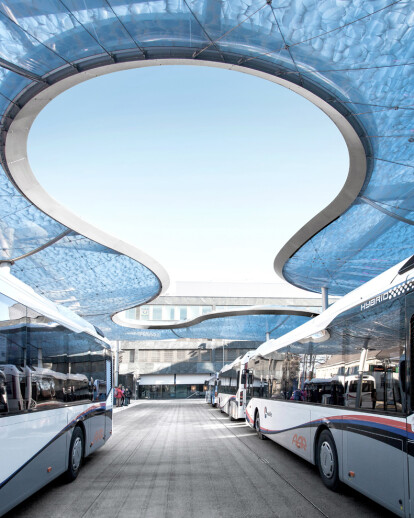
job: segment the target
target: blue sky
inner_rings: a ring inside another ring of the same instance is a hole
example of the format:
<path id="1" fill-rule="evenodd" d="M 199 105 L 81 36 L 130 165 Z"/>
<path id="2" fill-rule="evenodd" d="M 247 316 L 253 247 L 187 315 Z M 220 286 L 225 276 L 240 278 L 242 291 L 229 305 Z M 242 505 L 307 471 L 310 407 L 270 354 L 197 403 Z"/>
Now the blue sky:
<path id="1" fill-rule="evenodd" d="M 133 244 L 155 258 L 166 268 L 172 280 L 278 282 L 273 266 L 274 257 L 291 236 L 336 196 L 345 181 L 348 170 L 348 154 L 342 137 L 330 119 L 308 101 L 280 86 L 246 74 L 207 67 L 157 66 L 115 73 L 88 81 L 62 94 L 48 105 L 35 121 L 29 137 L 29 159 L 34 172 L 40 182 L 53 197 L 89 222 Z"/>

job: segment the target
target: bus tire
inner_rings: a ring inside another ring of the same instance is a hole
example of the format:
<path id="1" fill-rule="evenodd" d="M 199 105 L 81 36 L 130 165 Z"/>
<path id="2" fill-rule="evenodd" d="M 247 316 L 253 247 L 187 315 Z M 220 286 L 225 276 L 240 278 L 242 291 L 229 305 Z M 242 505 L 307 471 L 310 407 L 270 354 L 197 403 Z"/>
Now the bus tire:
<path id="1" fill-rule="evenodd" d="M 233 413 L 234 405 L 232 402 L 229 406 L 229 415 L 230 421 L 234 421 L 237 420 L 233 417 Z"/>
<path id="2" fill-rule="evenodd" d="M 319 436 L 317 448 L 317 464 L 321 478 L 325 486 L 335 492 L 338 488 L 340 483 L 339 478 L 338 457 L 335 442 L 331 433 L 329 430 L 323 430 Z"/>
<path id="3" fill-rule="evenodd" d="M 84 448 L 84 435 L 82 429 L 78 426 L 73 430 L 69 451 L 68 469 L 66 475 L 67 481 L 70 482 L 74 481 L 77 477 L 79 473 L 80 468 L 82 464 Z"/>
<path id="4" fill-rule="evenodd" d="M 255 429 L 257 433 L 258 438 L 261 440 L 265 440 L 266 438 L 260 429 L 260 416 L 258 411 L 257 410 L 255 417 Z"/>

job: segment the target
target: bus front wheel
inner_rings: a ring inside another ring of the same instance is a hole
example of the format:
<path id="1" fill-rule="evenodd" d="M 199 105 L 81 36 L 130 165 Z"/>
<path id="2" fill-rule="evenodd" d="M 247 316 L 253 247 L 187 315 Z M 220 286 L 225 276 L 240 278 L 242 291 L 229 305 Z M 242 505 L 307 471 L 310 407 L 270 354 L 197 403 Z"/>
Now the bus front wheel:
<path id="1" fill-rule="evenodd" d="M 74 481 L 77 477 L 82 463 L 84 448 L 84 435 L 82 430 L 78 425 L 74 430 L 72 436 L 69 451 L 69 458 L 67 474 L 67 479 L 69 482 Z"/>
<path id="2" fill-rule="evenodd" d="M 338 458 L 335 443 L 331 433 L 327 430 L 323 430 L 318 439 L 317 454 L 317 464 L 321 478 L 325 486 L 334 491 L 338 490 L 339 484 L 339 479 Z"/>

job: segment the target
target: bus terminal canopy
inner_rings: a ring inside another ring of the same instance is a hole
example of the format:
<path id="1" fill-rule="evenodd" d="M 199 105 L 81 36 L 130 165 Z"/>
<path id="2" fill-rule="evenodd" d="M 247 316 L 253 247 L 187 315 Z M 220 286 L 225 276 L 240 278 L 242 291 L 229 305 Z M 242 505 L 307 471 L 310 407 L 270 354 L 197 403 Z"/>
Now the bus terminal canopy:
<path id="1" fill-rule="evenodd" d="M 135 324 L 122 319 L 119 315 L 114 318 L 113 328 L 116 324 L 122 325 L 122 329 L 113 329 L 122 340 L 152 340 L 179 339 L 212 339 L 245 340 L 264 342 L 268 337 L 277 338 L 300 326 L 316 316 L 316 312 L 305 309 L 289 309 L 285 307 L 269 306 L 252 306 L 248 308 L 211 312 L 191 320 L 173 324 L 167 323 L 160 325 L 143 325 L 143 321 Z"/>
<path id="2" fill-rule="evenodd" d="M 413 112 L 413 37 L 414 14 L 411 1 L 393 0 L 246 0 L 154 1 L 100 0 L 11 0 L 0 3 L 0 102 L 1 128 L 0 215 L 1 259 L 12 263 L 12 273 L 52 300 L 69 307 L 106 331 L 112 331 L 111 314 L 152 300 L 168 286 L 168 276 L 162 267 L 146 254 L 86 224 L 51 199 L 37 183 L 27 162 L 26 138 L 34 118 L 47 103 L 62 91 L 97 75 L 123 69 L 156 64 L 212 65 L 254 74 L 290 88 L 314 102 L 332 118 L 344 136 L 351 157 L 347 182 L 330 205 L 303 227 L 275 257 L 275 271 L 295 285 L 315 292 L 326 286 L 332 295 L 343 295 L 411 254 L 414 235 Z M 323 186 L 315 186 L 315 196 Z"/>

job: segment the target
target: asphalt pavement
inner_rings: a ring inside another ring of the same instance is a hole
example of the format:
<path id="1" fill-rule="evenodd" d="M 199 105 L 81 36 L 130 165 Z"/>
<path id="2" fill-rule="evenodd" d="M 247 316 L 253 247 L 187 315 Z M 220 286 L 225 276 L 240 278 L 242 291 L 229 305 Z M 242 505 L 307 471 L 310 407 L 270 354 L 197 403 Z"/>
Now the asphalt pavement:
<path id="1" fill-rule="evenodd" d="M 142 401 L 115 413 L 113 436 L 106 445 L 86 459 L 78 478 L 69 485 L 60 477 L 7 514 L 6 518 L 78 518 L 82 517 L 111 518 L 184 518 L 207 517 L 211 518 L 332 517 L 386 517 L 391 515 L 384 509 L 358 493 L 344 486 L 336 493 L 329 491 L 320 480 L 316 468 L 269 440 L 261 441 L 243 421 L 231 422 L 228 417 L 200 400 Z"/>

